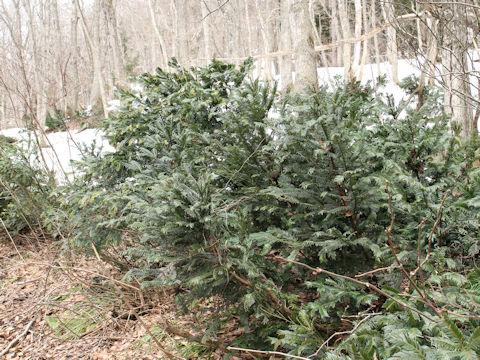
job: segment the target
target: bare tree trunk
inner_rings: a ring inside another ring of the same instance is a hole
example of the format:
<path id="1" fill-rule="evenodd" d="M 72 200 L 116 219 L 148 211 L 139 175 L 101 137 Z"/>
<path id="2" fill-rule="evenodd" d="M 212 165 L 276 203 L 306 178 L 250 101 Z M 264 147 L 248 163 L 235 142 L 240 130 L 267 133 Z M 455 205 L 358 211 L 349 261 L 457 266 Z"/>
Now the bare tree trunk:
<path id="1" fill-rule="evenodd" d="M 433 87 L 436 76 L 435 72 L 437 69 L 437 60 L 439 52 L 439 46 L 438 42 L 440 37 L 439 27 L 439 23 L 438 19 L 427 19 L 427 24 L 431 31 L 427 34 L 427 62 L 428 65 L 429 85 Z"/>
<path id="2" fill-rule="evenodd" d="M 292 40 L 292 32 L 290 19 L 291 5 L 291 0 L 280 0 L 280 19 L 281 17 L 280 28 L 279 40 L 280 46 L 280 51 L 290 51 L 293 45 Z M 292 86 L 292 55 L 284 55 L 280 57 L 280 72 L 282 88 L 284 90 L 286 90 Z"/>
<path id="3" fill-rule="evenodd" d="M 241 11 L 241 7 L 238 1 L 236 2 L 232 2 L 231 6 L 232 8 L 233 13 L 232 15 L 234 19 L 235 27 L 234 33 L 235 35 L 235 57 L 241 58 L 240 57 L 245 55 L 245 53 L 241 51 L 243 47 L 242 44 L 242 23 L 241 19 L 238 15 Z M 236 63 L 240 63 L 237 59 Z"/>
<path id="4" fill-rule="evenodd" d="M 354 0 L 355 14 L 355 21 L 354 36 L 357 38 L 361 36 L 362 30 L 362 24 L 363 20 L 362 13 L 362 0 Z M 361 58 L 362 41 L 357 41 L 354 45 L 353 57 L 352 66 L 352 72 L 354 77 L 358 76 Z"/>
<path id="5" fill-rule="evenodd" d="M 187 0 L 178 0 L 176 8 L 176 28 L 177 48 L 177 52 L 178 60 L 180 64 L 184 64 L 188 62 L 190 52 L 189 43 L 187 35 L 187 28 L 188 20 L 187 22 L 188 12 Z"/>
<path id="6" fill-rule="evenodd" d="M 392 79 L 395 84 L 399 84 L 398 71 L 398 58 L 397 39 L 396 30 L 394 26 L 389 26 L 386 31 L 387 35 L 387 57 L 392 69 Z M 395 14 L 394 2 L 386 2 L 382 1 L 381 4 L 382 8 L 382 12 L 385 22 L 390 22 L 394 20 Z"/>
<path id="7" fill-rule="evenodd" d="M 244 1 L 245 11 L 245 19 L 247 30 L 247 36 L 248 52 L 251 56 L 253 50 L 252 33 L 250 17 L 249 1 Z"/>
<path id="8" fill-rule="evenodd" d="M 375 59 L 377 67 L 377 73 L 379 77 L 381 73 L 380 60 L 380 54 L 379 47 L 378 36 L 375 34 L 373 38 L 375 51 Z M 371 27 L 372 29 L 376 28 L 377 24 L 376 17 L 376 0 L 372 1 L 371 18 Z"/>
<path id="9" fill-rule="evenodd" d="M 0 19 L 6 27 L 16 51 L 15 52 L 19 66 L 20 78 L 23 82 L 21 90 L 17 84 L 16 91 L 16 95 L 20 101 L 24 111 L 23 115 L 32 117 L 36 116 L 34 109 L 36 105 L 35 90 L 31 83 L 30 79 L 27 73 L 26 55 L 26 51 L 23 40 L 23 26 L 20 5 L 17 1 L 15 4 L 15 17 L 13 20 L 8 12 L 3 1 L 4 0 L 0 0 L 0 4 L 2 5 L 2 10 L 0 13 Z M 15 103 L 13 99 L 11 88 L 7 85 L 6 81 L 2 77 L 2 84 L 9 96 L 12 107 L 16 113 Z M 29 124 L 23 123 L 19 126 L 25 126 Z"/>
<path id="10" fill-rule="evenodd" d="M 315 15 L 313 7 L 314 1 L 315 0 L 310 0 L 309 3 L 309 13 L 311 24 L 313 30 L 314 36 L 318 45 L 321 46 L 323 42 L 322 43 L 321 35 L 317 30 L 315 26 Z M 325 53 L 325 51 L 321 50 L 320 54 L 328 79 L 329 82 L 332 83 L 332 81 L 329 70 L 329 63 Z M 320 19 L 319 28 L 321 29 L 322 27 L 322 23 Z"/>
<path id="11" fill-rule="evenodd" d="M 294 43 L 295 63 L 295 74 L 294 91 L 301 91 L 310 86 L 318 89 L 318 80 L 316 64 L 316 55 L 314 49 L 314 43 L 313 30 L 309 15 L 309 4 L 308 0 L 302 0 L 296 2 L 293 6 L 293 12 L 297 21 L 297 36 Z"/>
<path id="12" fill-rule="evenodd" d="M 436 60 L 438 53 L 438 48 L 437 43 L 439 34 L 438 31 L 438 20 L 429 18 L 426 21 L 428 28 L 426 35 L 426 39 L 427 47 L 426 52 L 424 58 L 425 58 L 423 67 L 422 67 L 419 81 L 418 94 L 418 109 L 423 105 L 423 100 L 424 88 L 426 84 L 426 79 L 427 75 L 431 77 L 432 80 L 435 76 L 435 72 L 436 66 L 435 67 Z M 423 48 L 420 48 L 420 51 L 423 51 Z"/>
<path id="13" fill-rule="evenodd" d="M 418 51 L 421 52 L 423 51 L 423 47 L 422 30 L 422 23 L 420 18 L 419 17 L 416 21 L 417 33 Z M 415 13 L 419 13 L 418 7 L 418 3 L 413 3 L 412 1 L 412 9 Z"/>
<path id="14" fill-rule="evenodd" d="M 455 0 L 443 8 L 445 17 L 440 25 L 444 28 L 444 49 L 442 53 L 442 70 L 445 89 L 445 110 L 451 117 L 451 123 L 461 127 L 461 133 L 464 138 L 477 132 L 476 124 L 473 123 L 473 110 L 470 100 L 472 99 L 467 60 L 467 54 L 469 45 L 467 40 L 467 16 L 465 6 L 458 6 Z"/>
<path id="15" fill-rule="evenodd" d="M 339 17 L 337 5 L 335 0 L 331 0 L 330 4 L 331 10 L 331 43 L 341 40 L 342 37 L 339 22 Z M 339 47 L 333 49 L 333 53 L 332 58 L 334 62 L 334 66 L 343 66 L 344 62 L 343 61 L 343 46 L 341 50 Z"/>
<path id="16" fill-rule="evenodd" d="M 52 7 L 51 11 L 53 20 L 53 26 L 55 33 L 55 40 L 56 44 L 54 55 L 54 66 L 53 70 L 56 76 L 56 84 L 60 87 L 62 108 L 63 112 L 67 114 L 68 100 L 68 93 L 66 81 L 64 74 L 62 63 L 62 56 L 64 47 L 63 45 L 62 32 L 60 26 L 60 17 L 59 17 L 57 1 L 51 0 L 50 5 Z"/>
<path id="17" fill-rule="evenodd" d="M 205 1 L 201 3 L 202 23 L 202 27 L 204 38 L 204 56 L 207 60 L 207 62 L 208 62 L 211 56 L 210 45 L 210 34 L 208 24 L 208 10 L 206 0 Z"/>
<path id="18" fill-rule="evenodd" d="M 175 0 L 171 0 L 170 3 L 170 9 L 172 13 L 173 21 L 173 26 L 172 26 L 174 30 L 173 35 L 174 33 L 174 39 L 172 42 L 172 55 L 178 58 L 177 45 L 176 36 L 179 34 L 177 33 L 178 27 L 178 14 L 177 9 L 175 5 Z"/>
<path id="19" fill-rule="evenodd" d="M 369 51 L 368 53 L 369 46 L 368 48 L 369 39 L 362 41 L 363 45 L 362 56 L 359 69 L 358 75 L 358 79 L 361 81 L 363 77 L 363 75 L 364 67 L 368 59 Z M 364 26 L 364 32 L 367 33 L 368 31 L 368 26 L 367 5 L 365 2 L 364 5 L 362 9 L 362 14 Z"/>
<path id="20" fill-rule="evenodd" d="M 264 76 L 267 81 L 272 80 L 271 65 L 271 59 L 269 55 L 270 50 L 268 34 L 267 29 L 267 21 L 262 14 L 262 10 L 259 4 L 259 0 L 255 0 L 257 15 L 259 23 L 261 36 L 262 36 L 264 57 L 263 56 L 264 64 Z"/>
<path id="21" fill-rule="evenodd" d="M 124 74 L 125 65 L 123 59 L 121 55 L 121 46 L 119 40 L 119 35 L 117 18 L 115 9 L 115 5 L 113 3 L 114 0 L 103 0 L 102 4 L 106 17 L 106 26 L 108 30 L 108 38 L 112 51 L 113 73 L 113 82 L 116 86 L 117 82 L 122 84 L 125 78 L 125 72 Z"/>
<path id="22" fill-rule="evenodd" d="M 168 66 L 168 58 L 166 46 L 164 39 L 160 32 L 158 25 L 156 16 L 155 11 L 155 7 L 153 1 L 155 0 L 148 0 L 149 9 L 153 28 L 157 37 L 157 39 L 160 45 L 162 55 L 163 65 L 166 69 Z"/>
<path id="23" fill-rule="evenodd" d="M 72 102 L 71 106 L 74 113 L 78 108 L 78 96 L 80 84 L 78 69 L 78 37 L 77 33 L 78 19 L 78 14 L 77 7 L 75 3 L 76 0 L 72 0 L 72 4 L 73 6 L 72 10 L 71 25 L 71 33 L 72 55 L 72 63 L 73 79 Z"/>
<path id="24" fill-rule="evenodd" d="M 351 38 L 351 33 L 347 8 L 346 0 L 338 0 L 338 11 L 339 21 L 341 25 L 342 33 L 344 39 Z M 349 82 L 353 80 L 352 65 L 351 48 L 351 44 L 343 44 L 343 62 L 345 82 Z"/>
<path id="25" fill-rule="evenodd" d="M 30 2 L 30 0 L 23 0 L 23 5 L 28 17 L 28 25 L 30 34 L 32 41 L 32 48 L 34 67 L 34 78 L 36 102 L 35 116 L 40 128 L 40 133 L 44 135 L 46 124 L 45 126 L 47 111 L 47 96 L 42 78 L 43 62 L 39 47 L 37 41 L 37 30 L 34 26 L 35 22 Z M 40 139 L 41 146 L 45 146 L 46 142 L 43 135 Z M 19 6 L 16 11 L 20 11 Z"/>
<path id="26" fill-rule="evenodd" d="M 8 123 L 5 110 L 5 105 L 6 105 L 5 101 L 5 97 L 2 93 L 2 95 L 0 98 L 0 129 L 6 128 L 8 124 Z"/>
<path id="27" fill-rule="evenodd" d="M 92 35 L 88 27 L 82 10 L 79 3 L 79 0 L 74 0 L 77 7 L 77 10 L 81 20 L 86 38 L 92 57 L 94 76 L 93 87 L 98 87 L 100 94 L 103 110 L 104 116 L 108 117 L 107 101 L 104 82 L 101 69 L 100 57 L 99 50 L 93 39 Z M 93 90 L 92 93 L 96 93 Z"/>

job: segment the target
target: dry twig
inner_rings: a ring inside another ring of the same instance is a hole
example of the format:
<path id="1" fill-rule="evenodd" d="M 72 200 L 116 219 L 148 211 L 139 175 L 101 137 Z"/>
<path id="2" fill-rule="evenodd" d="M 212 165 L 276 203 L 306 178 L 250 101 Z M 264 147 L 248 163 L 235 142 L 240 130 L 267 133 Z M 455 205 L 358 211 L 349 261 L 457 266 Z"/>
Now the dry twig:
<path id="1" fill-rule="evenodd" d="M 433 322 L 438 323 L 439 321 L 433 318 L 429 315 L 415 308 L 392 296 L 371 283 L 366 282 L 350 277 L 332 272 L 318 267 L 314 268 L 306 264 L 293 260 L 286 259 L 280 256 L 275 257 L 280 261 L 292 263 L 306 268 L 311 271 L 317 274 L 324 274 L 334 278 L 337 278 L 352 282 L 365 287 L 391 300 L 396 303 L 402 307 L 410 310 Z"/>
<path id="2" fill-rule="evenodd" d="M 32 319 L 27 325 L 24 331 L 18 336 L 10 342 L 7 346 L 0 354 L 0 356 L 3 356 L 9 352 L 11 348 L 20 342 L 23 341 L 29 332 L 31 328 L 35 321 L 35 319 Z"/>
<path id="3" fill-rule="evenodd" d="M 249 349 L 236 347 L 227 347 L 227 350 L 242 351 L 242 352 L 253 353 L 269 355 L 277 355 L 295 359 L 306 360 L 311 360 L 311 358 L 302 357 L 290 354 L 274 351 L 266 351 Z"/>
<path id="4" fill-rule="evenodd" d="M 336 332 L 330 336 L 327 340 L 325 340 L 315 353 L 309 356 L 310 357 L 317 356 L 324 347 L 335 337 L 341 335 L 349 335 L 356 331 L 360 326 L 363 323 L 373 316 L 375 314 L 369 314 L 364 318 L 357 323 L 351 330 L 346 331 Z"/>

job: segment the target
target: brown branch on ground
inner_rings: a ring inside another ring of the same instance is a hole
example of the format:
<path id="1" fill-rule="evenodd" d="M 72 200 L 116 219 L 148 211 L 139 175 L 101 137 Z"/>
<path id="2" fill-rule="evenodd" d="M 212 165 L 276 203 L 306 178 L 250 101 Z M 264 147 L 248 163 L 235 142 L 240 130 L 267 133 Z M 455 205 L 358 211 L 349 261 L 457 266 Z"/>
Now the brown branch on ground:
<path id="1" fill-rule="evenodd" d="M 30 329 L 34 323 L 36 319 L 32 319 L 27 325 L 24 331 L 18 336 L 10 342 L 7 346 L 0 354 L 0 356 L 3 356 L 7 354 L 11 348 L 19 343 L 24 340 L 27 335 L 30 331 Z"/>
<path id="2" fill-rule="evenodd" d="M 317 274 L 324 274 L 334 278 L 342 279 L 362 286 L 367 288 L 391 300 L 396 303 L 402 307 L 410 310 L 435 323 L 438 323 L 439 321 L 435 319 L 428 314 L 417 309 L 394 297 L 382 290 L 376 286 L 370 283 L 363 281 L 347 276 L 335 273 L 318 267 L 314 268 L 306 264 L 293 260 L 286 259 L 277 255 L 276 259 L 284 262 L 291 263 L 301 266 Z"/>
<path id="3" fill-rule="evenodd" d="M 312 360 L 309 358 L 303 357 L 285 353 L 280 352 L 276 351 L 266 351 L 250 349 L 236 347 L 232 347 L 230 346 L 226 348 L 228 349 L 226 350 L 240 351 L 250 353 L 262 354 L 267 355 L 277 355 L 285 357 L 294 359 L 307 360 Z"/>

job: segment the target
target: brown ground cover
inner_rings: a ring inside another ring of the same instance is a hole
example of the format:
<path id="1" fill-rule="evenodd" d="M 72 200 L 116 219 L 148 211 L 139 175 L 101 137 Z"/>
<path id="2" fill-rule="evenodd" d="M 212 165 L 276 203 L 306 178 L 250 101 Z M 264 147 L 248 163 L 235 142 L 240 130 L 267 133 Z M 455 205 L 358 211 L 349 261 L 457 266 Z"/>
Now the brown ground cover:
<path id="1" fill-rule="evenodd" d="M 139 285 L 125 284 L 115 269 L 95 258 L 86 259 L 81 255 L 67 255 L 59 251 L 52 241 L 31 240 L 32 236 L 14 238 L 15 247 L 8 238 L 0 239 L 0 359 L 30 359 L 34 360 L 87 359 L 92 360 L 115 359 L 168 359 L 167 352 L 174 358 L 200 358 L 223 359 L 225 354 L 218 350 L 207 356 L 182 355 L 182 349 L 195 342 L 194 335 L 186 329 L 201 328 L 201 321 L 195 311 L 187 315 L 179 315 L 174 301 L 176 289 L 139 290 Z M 208 306 L 204 306 L 202 313 L 215 317 L 214 311 L 208 311 Z M 232 324 L 232 332 L 237 327 Z M 255 358 L 248 354 L 247 358 Z"/>

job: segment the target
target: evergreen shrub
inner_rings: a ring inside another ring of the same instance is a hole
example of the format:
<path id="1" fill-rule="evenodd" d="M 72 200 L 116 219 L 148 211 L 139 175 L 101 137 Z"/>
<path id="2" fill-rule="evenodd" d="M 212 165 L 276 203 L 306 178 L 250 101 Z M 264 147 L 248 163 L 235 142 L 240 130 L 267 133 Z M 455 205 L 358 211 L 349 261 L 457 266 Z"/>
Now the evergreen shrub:
<path id="1" fill-rule="evenodd" d="M 66 121 L 68 121 L 68 118 L 64 112 L 60 110 L 56 109 L 53 112 L 53 114 L 47 113 L 46 120 L 45 118 L 45 123 L 47 130 L 52 131 L 64 131 L 67 129 L 66 126 Z"/>
<path id="2" fill-rule="evenodd" d="M 53 189 L 53 183 L 50 175 L 39 166 L 38 153 L 34 150 L 35 146 L 29 147 L 21 142 L 15 142 L 7 139 L 7 140 L 0 139 L 0 217 L 9 231 L 16 233 L 44 226 L 41 214 L 48 208 L 48 204 L 51 203 L 51 196 Z M 4 231 L 3 226 L 0 231 Z"/>
<path id="3" fill-rule="evenodd" d="M 208 67 L 185 69 L 172 62 L 173 73 L 157 69 L 157 74 L 142 74 L 143 92 L 121 92 L 123 108 L 104 122 L 104 132 L 116 151 L 108 154 L 91 154 L 79 164 L 83 173 L 63 202 L 74 229 L 73 244 L 88 249 L 96 248 L 104 258 L 127 270 L 126 278 L 134 276 L 146 286 L 180 285 L 187 291 L 178 298 L 185 304 L 217 293 L 231 306 L 224 311 L 248 331 L 236 343 L 244 347 L 280 350 L 314 358 L 409 358 L 416 349 L 441 353 L 447 347 L 478 352 L 478 306 L 466 299 L 479 297 L 474 261 L 478 251 L 478 191 L 480 184 L 476 167 L 478 143 L 474 138 L 464 142 L 448 128 L 448 118 L 442 113 L 441 94 L 433 88 L 425 92 L 421 108 L 396 106 L 377 87 L 340 83 L 302 94 L 279 94 L 274 86 L 250 79 L 251 61 L 238 68 L 214 60 Z M 209 329 L 217 329 L 223 317 L 218 316 Z M 217 340 L 214 330 L 205 341 Z M 337 351 L 330 351 L 333 343 L 338 343 Z M 350 330 L 354 334 L 341 341 Z"/>

